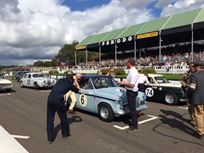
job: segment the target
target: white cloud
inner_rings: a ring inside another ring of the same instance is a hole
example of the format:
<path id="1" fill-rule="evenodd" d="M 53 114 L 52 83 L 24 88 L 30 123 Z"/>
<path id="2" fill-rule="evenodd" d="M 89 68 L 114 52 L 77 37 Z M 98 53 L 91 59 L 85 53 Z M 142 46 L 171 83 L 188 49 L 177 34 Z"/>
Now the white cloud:
<path id="1" fill-rule="evenodd" d="M 172 1 L 174 0 L 169 0 L 169 3 L 167 3 L 167 0 L 158 0 L 157 6 L 158 6 L 162 7 L 162 11 L 161 16 L 169 16 L 173 14 L 179 13 L 180 12 L 184 12 L 195 9 L 202 7 L 204 7 L 204 0 L 178 0 Z M 161 5 L 159 4 L 164 4 L 166 5 Z"/>
<path id="2" fill-rule="evenodd" d="M 200 5 L 203 0 L 177 0 L 174 4 L 168 3 L 164 0 L 112 0 L 107 4 L 87 9 L 84 11 L 73 11 L 67 6 L 61 5 L 63 0 L 0 0 L 0 64 L 11 62 L 11 64 L 26 64 L 31 63 L 35 60 L 40 59 L 48 59 L 54 57 L 65 43 L 72 43 L 74 40 L 81 41 L 85 36 L 97 33 L 108 31 L 143 22 L 154 18 L 148 5 L 153 2 L 156 2 L 155 6 L 159 8 L 163 8 L 162 14 L 165 15 L 171 13 L 171 9 L 180 9 L 183 7 L 189 8 L 194 7 L 198 4 Z"/>

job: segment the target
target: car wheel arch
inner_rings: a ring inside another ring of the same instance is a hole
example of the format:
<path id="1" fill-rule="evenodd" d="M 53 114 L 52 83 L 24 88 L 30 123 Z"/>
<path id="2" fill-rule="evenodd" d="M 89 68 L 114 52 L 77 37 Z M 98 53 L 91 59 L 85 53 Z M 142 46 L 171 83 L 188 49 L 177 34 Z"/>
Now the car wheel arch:
<path id="1" fill-rule="evenodd" d="M 175 93 L 171 92 L 170 93 L 169 91 L 165 93 L 164 96 L 164 100 L 166 104 L 171 105 L 176 105 L 178 102 L 178 98 Z M 167 96 L 172 97 L 174 98 L 174 102 L 167 102 L 167 98 L 166 100 Z"/>
<path id="2" fill-rule="evenodd" d="M 38 82 L 37 84 L 37 81 L 34 81 L 33 86 L 36 90 L 37 89 L 39 88 Z"/>
<path id="3" fill-rule="evenodd" d="M 101 102 L 97 105 L 97 109 L 98 117 L 102 120 L 107 122 L 111 122 L 115 117 L 114 112 L 112 107 L 109 103 L 105 102 Z M 109 113 L 109 117 L 108 118 L 104 118 L 100 113 L 100 109 L 103 107 L 106 107 L 109 112 L 107 113 Z"/>

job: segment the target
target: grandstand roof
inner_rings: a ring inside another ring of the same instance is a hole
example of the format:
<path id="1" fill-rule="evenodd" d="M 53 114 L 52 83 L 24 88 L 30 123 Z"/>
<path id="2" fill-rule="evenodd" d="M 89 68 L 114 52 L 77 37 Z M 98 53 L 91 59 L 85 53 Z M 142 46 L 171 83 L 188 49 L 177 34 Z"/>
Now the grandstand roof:
<path id="1" fill-rule="evenodd" d="M 174 28 L 181 27 L 189 25 L 196 23 L 204 22 L 204 8 L 198 8 L 200 9 L 193 10 L 188 12 L 182 13 L 177 14 L 172 16 L 164 17 L 147 22 L 119 29 L 108 32 L 103 33 L 94 35 L 88 36 L 79 43 L 76 47 L 77 50 L 85 49 L 87 45 L 89 45 L 111 40 L 115 40 L 115 39 L 127 37 L 136 35 L 159 31 L 166 30 Z"/>

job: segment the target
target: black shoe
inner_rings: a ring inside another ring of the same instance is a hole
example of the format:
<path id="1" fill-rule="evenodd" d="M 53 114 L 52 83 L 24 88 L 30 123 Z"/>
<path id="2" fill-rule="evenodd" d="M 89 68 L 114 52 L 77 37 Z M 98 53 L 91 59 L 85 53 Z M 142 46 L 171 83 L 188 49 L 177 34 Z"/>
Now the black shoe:
<path id="1" fill-rule="evenodd" d="M 72 135 L 69 133 L 67 134 L 69 135 L 64 135 L 61 137 L 66 138 Z"/>
<path id="2" fill-rule="evenodd" d="M 201 140 L 204 140 L 204 135 L 198 135 L 197 138 Z"/>
<path id="3" fill-rule="evenodd" d="M 138 131 L 138 127 L 130 126 L 128 129 L 128 131 L 133 132 Z"/>
<path id="4" fill-rule="evenodd" d="M 71 114 L 75 114 L 75 111 L 71 110 L 69 110 L 68 113 Z"/>
<path id="5" fill-rule="evenodd" d="M 48 140 L 48 144 L 52 144 L 54 141 L 55 140 Z"/>

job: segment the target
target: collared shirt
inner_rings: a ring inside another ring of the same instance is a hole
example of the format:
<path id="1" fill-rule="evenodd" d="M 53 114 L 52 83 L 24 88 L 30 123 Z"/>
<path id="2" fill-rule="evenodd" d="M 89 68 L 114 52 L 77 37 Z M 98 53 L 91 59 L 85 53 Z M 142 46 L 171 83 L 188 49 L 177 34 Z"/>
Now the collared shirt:
<path id="1" fill-rule="evenodd" d="M 142 84 L 146 83 L 149 84 L 149 82 L 147 76 L 143 74 L 139 74 L 139 77 L 137 81 L 138 84 Z"/>
<path id="2" fill-rule="evenodd" d="M 130 69 L 127 76 L 126 80 L 131 84 L 132 84 L 136 85 L 132 88 L 130 88 L 126 87 L 127 90 L 130 90 L 135 92 L 138 91 L 137 81 L 139 77 L 137 69 L 134 67 L 130 68 Z"/>
<path id="3" fill-rule="evenodd" d="M 145 83 L 149 84 L 149 82 L 147 76 L 143 74 L 139 74 L 139 79 L 138 77 L 137 84 L 139 89 L 137 90 L 144 93 L 145 91 Z"/>

